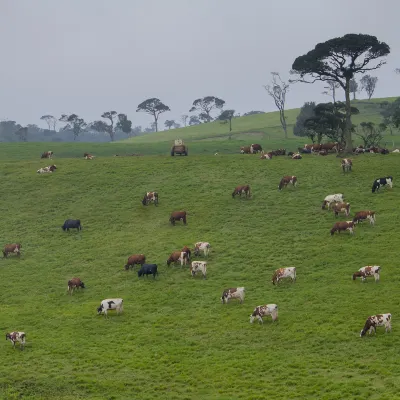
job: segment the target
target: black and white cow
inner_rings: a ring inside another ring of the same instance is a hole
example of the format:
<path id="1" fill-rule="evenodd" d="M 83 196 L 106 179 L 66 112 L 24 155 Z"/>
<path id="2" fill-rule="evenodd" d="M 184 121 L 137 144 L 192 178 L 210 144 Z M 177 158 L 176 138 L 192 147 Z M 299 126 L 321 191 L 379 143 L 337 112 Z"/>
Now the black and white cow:
<path id="1" fill-rule="evenodd" d="M 102 300 L 100 305 L 97 309 L 98 314 L 102 314 L 102 312 L 107 319 L 108 317 L 107 312 L 110 310 L 116 310 L 117 314 L 120 314 L 123 310 L 123 299 L 121 298 L 117 298 L 113 299 L 108 299 Z"/>
<path id="2" fill-rule="evenodd" d="M 385 314 L 379 314 L 371 316 L 368 317 L 363 328 L 360 333 L 360 337 L 364 336 L 368 330 L 370 335 L 373 331 L 376 335 L 376 327 L 379 326 L 385 326 L 385 332 L 391 331 L 391 321 L 392 317 L 391 313 L 387 313 Z"/>
<path id="3" fill-rule="evenodd" d="M 62 227 L 63 231 L 69 231 L 69 229 L 73 229 L 82 230 L 80 220 L 75 220 L 69 219 L 65 221 Z"/>
<path id="4" fill-rule="evenodd" d="M 144 275 L 148 276 L 149 275 L 153 275 L 154 280 L 157 274 L 158 276 L 157 265 L 155 264 L 143 264 L 141 268 L 138 272 L 138 277 L 144 276 Z"/>
<path id="5" fill-rule="evenodd" d="M 6 333 L 6 340 L 10 340 L 12 342 L 13 346 L 14 350 L 15 348 L 15 344 L 17 341 L 20 345 L 20 349 L 22 350 L 24 349 L 26 336 L 25 332 L 21 332 L 16 331 L 9 333 Z"/>
<path id="6" fill-rule="evenodd" d="M 388 177 L 379 178 L 374 181 L 372 188 L 372 193 L 378 192 L 377 191 L 381 188 L 379 187 L 384 186 L 388 185 L 391 189 L 393 186 L 393 177 L 391 176 L 386 176 Z"/>

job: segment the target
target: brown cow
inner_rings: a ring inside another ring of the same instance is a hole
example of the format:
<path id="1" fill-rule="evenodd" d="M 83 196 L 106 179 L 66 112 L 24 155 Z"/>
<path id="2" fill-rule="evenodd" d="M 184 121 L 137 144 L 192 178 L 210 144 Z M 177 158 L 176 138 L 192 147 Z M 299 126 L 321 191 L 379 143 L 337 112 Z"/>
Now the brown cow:
<path id="1" fill-rule="evenodd" d="M 186 226 L 187 223 L 186 219 L 187 213 L 186 211 L 174 211 L 176 212 L 172 212 L 169 220 L 173 226 L 174 224 L 175 226 L 175 221 L 181 221 L 181 219 Z"/>
<path id="2" fill-rule="evenodd" d="M 251 154 L 255 154 L 262 151 L 262 148 L 260 144 L 251 144 L 250 149 Z"/>
<path id="3" fill-rule="evenodd" d="M 158 193 L 156 192 L 146 192 L 142 201 L 142 204 L 145 206 L 153 202 L 156 207 L 158 204 L 158 198 L 159 200 Z"/>
<path id="4" fill-rule="evenodd" d="M 89 153 L 85 152 L 84 155 L 84 159 L 89 160 L 95 159 L 93 158 L 96 156 L 94 156 Z"/>
<path id="5" fill-rule="evenodd" d="M 3 255 L 5 259 L 7 257 L 9 253 L 15 254 L 18 256 L 20 256 L 21 248 L 22 247 L 20 243 L 16 243 L 12 244 L 6 244 L 3 250 Z"/>
<path id="6" fill-rule="evenodd" d="M 292 184 L 295 188 L 297 185 L 297 177 L 295 176 L 284 176 L 281 180 L 279 185 L 278 188 L 280 190 L 282 190 L 282 188 L 287 186 L 288 184 L 292 183 Z"/>
<path id="7" fill-rule="evenodd" d="M 367 219 L 370 221 L 370 224 L 374 225 L 374 224 L 376 220 L 375 211 L 372 211 L 369 210 L 365 211 L 361 211 L 356 213 L 353 219 L 354 224 L 355 223 L 358 223 L 363 221 Z"/>
<path id="8" fill-rule="evenodd" d="M 341 165 L 344 173 L 352 170 L 352 160 L 348 158 L 345 158 L 341 160 Z"/>
<path id="9" fill-rule="evenodd" d="M 332 151 L 330 150 L 338 152 L 339 148 L 339 143 L 337 142 L 330 142 L 328 143 L 324 143 L 320 145 L 320 150 L 325 150 L 327 152 Z"/>
<path id="10" fill-rule="evenodd" d="M 348 231 L 352 234 L 354 234 L 354 222 L 352 221 L 343 221 L 339 222 L 336 222 L 330 232 L 333 236 L 336 231 L 340 234 L 341 230 L 342 231 L 350 230 Z"/>
<path id="11" fill-rule="evenodd" d="M 135 264 L 140 265 L 138 264 L 142 265 L 145 263 L 146 259 L 145 255 L 143 254 L 134 254 L 129 257 L 126 265 L 124 266 L 125 270 L 129 270 L 129 268 L 133 268 Z"/>
<path id="12" fill-rule="evenodd" d="M 180 251 L 176 251 L 172 253 L 171 254 L 167 260 L 167 264 L 169 267 L 171 263 L 174 263 L 175 264 L 179 262 L 181 263 L 181 266 L 186 265 L 188 261 L 188 254 L 185 252 Z"/>
<path id="13" fill-rule="evenodd" d="M 240 153 L 243 154 L 249 154 L 251 153 L 250 148 L 250 146 L 242 146 L 240 149 Z"/>
<path id="14" fill-rule="evenodd" d="M 350 212 L 350 203 L 340 202 L 339 203 L 335 203 L 332 209 L 333 209 L 336 218 L 338 216 L 340 212 L 344 212 L 346 216 L 349 216 Z"/>
<path id="15" fill-rule="evenodd" d="M 245 194 L 246 198 L 249 197 L 251 197 L 251 192 L 250 187 L 249 185 L 246 185 L 242 186 L 237 186 L 232 193 L 232 198 L 233 198 L 237 195 L 239 195 L 241 197 L 242 194 Z"/>
<path id="16" fill-rule="evenodd" d="M 182 253 L 186 253 L 187 259 L 189 262 L 191 257 L 191 252 L 190 248 L 189 248 L 186 246 L 185 245 L 181 251 Z"/>
<path id="17" fill-rule="evenodd" d="M 53 155 L 53 152 L 51 151 L 47 151 L 43 153 L 42 152 L 41 158 L 44 159 L 42 158 L 47 158 L 51 159 Z"/>
<path id="18" fill-rule="evenodd" d="M 76 277 L 68 281 L 68 292 L 72 295 L 74 289 L 85 288 L 85 286 L 83 282 L 82 282 L 80 278 L 76 278 Z"/>

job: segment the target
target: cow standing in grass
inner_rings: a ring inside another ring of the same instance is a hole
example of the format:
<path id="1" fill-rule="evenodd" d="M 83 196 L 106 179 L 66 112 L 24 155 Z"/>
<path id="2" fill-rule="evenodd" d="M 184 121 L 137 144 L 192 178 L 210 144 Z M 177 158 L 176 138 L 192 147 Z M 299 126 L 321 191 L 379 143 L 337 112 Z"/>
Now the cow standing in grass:
<path id="1" fill-rule="evenodd" d="M 354 222 L 352 221 L 342 221 L 340 222 L 336 222 L 330 232 L 332 236 L 333 236 L 335 232 L 338 232 L 340 234 L 341 231 L 345 231 L 348 230 L 353 236 L 354 232 Z"/>
<path id="2" fill-rule="evenodd" d="M 169 220 L 172 225 L 175 225 L 175 222 L 178 221 L 183 221 L 184 225 L 188 224 L 187 223 L 187 218 L 186 220 L 187 214 L 187 212 L 185 211 L 177 211 L 171 213 L 170 218 Z"/>
<path id="3" fill-rule="evenodd" d="M 145 206 L 149 205 L 150 203 L 154 203 L 155 206 L 159 205 L 158 204 L 158 193 L 156 192 L 147 192 L 144 196 L 143 201 L 142 199 L 142 204 Z"/>
<path id="4" fill-rule="evenodd" d="M 208 257 L 210 250 L 211 246 L 210 243 L 206 242 L 196 242 L 194 248 L 194 253 L 197 257 L 199 255 L 202 250 L 204 255 L 206 257 Z"/>
<path id="5" fill-rule="evenodd" d="M 194 261 L 191 263 L 190 272 L 193 277 L 194 277 L 196 273 L 197 272 L 201 272 L 203 276 L 203 279 L 206 279 L 207 269 L 207 262 L 205 261 Z"/>
<path id="6" fill-rule="evenodd" d="M 144 254 L 134 254 L 129 257 L 127 262 L 124 267 L 125 270 L 128 270 L 136 265 L 141 265 L 145 264 L 146 258 Z"/>
<path id="7" fill-rule="evenodd" d="M 177 264 L 176 263 L 180 262 L 181 266 L 186 265 L 189 259 L 188 253 L 186 252 L 180 251 L 176 251 L 172 253 L 171 254 L 167 260 L 167 266 L 170 266 L 171 263 Z"/>
<path id="8" fill-rule="evenodd" d="M 45 151 L 47 152 L 43 152 L 41 156 L 41 159 L 47 158 L 48 159 L 52 159 L 53 153 L 53 151 Z"/>
<path id="9" fill-rule="evenodd" d="M 235 287 L 237 288 L 233 288 L 225 289 L 222 294 L 221 301 L 224 305 L 225 302 L 227 304 L 230 299 L 238 299 L 242 305 L 245 297 L 245 288 L 243 287 Z"/>
<path id="10" fill-rule="evenodd" d="M 392 317 L 391 313 L 388 313 L 384 314 L 379 314 L 371 316 L 368 317 L 363 328 L 360 333 L 360 337 L 363 337 L 367 332 L 367 330 L 370 335 L 373 331 L 374 332 L 376 336 L 376 327 L 383 326 L 385 327 L 385 332 L 391 331 L 391 323 Z"/>
<path id="11" fill-rule="evenodd" d="M 352 168 L 352 160 L 348 158 L 345 158 L 341 160 L 341 166 L 343 170 L 343 173 L 347 172 L 351 172 Z"/>
<path id="12" fill-rule="evenodd" d="M 3 257 L 5 258 L 10 254 L 14 254 L 18 256 L 22 255 L 21 254 L 21 247 L 22 247 L 20 243 L 14 243 L 12 244 L 6 244 L 3 249 Z"/>
<path id="13" fill-rule="evenodd" d="M 241 198 L 242 194 L 244 194 L 246 198 L 251 197 L 251 190 L 249 185 L 245 185 L 241 186 L 237 186 L 232 193 L 232 198 L 233 198 L 237 195 L 239 195 Z"/>
<path id="14" fill-rule="evenodd" d="M 73 293 L 74 289 L 78 289 L 80 288 L 84 289 L 85 287 L 84 283 L 82 282 L 80 278 L 76 278 L 76 277 L 68 281 L 68 286 L 67 288 L 70 295 Z"/>
<path id="15" fill-rule="evenodd" d="M 256 307 L 253 312 L 250 316 L 250 323 L 253 323 L 254 319 L 258 319 L 259 323 L 263 324 L 263 317 L 266 316 L 271 316 L 273 322 L 277 320 L 278 316 L 278 306 L 275 304 L 267 304 L 265 305 L 261 305 Z"/>
<path id="16" fill-rule="evenodd" d="M 285 268 L 280 268 L 275 271 L 272 278 L 272 284 L 277 285 L 281 279 L 287 278 L 291 278 L 291 282 L 295 282 L 296 280 L 296 268 L 294 267 L 289 267 Z"/>
<path id="17" fill-rule="evenodd" d="M 99 315 L 103 313 L 106 319 L 107 317 L 108 319 L 108 311 L 112 310 L 116 310 L 116 313 L 119 314 L 123 311 L 123 299 L 121 298 L 116 298 L 112 299 L 106 299 L 101 301 L 100 307 L 97 308 L 97 311 L 98 315 Z"/>
<path id="18" fill-rule="evenodd" d="M 333 207 L 333 210 L 336 218 L 342 211 L 346 216 L 349 216 L 350 212 L 350 203 L 341 202 L 339 203 L 335 203 Z"/>
<path id="19" fill-rule="evenodd" d="M 15 349 L 15 345 L 17 341 L 20 345 L 20 349 L 23 350 L 25 345 L 26 336 L 25 332 L 21 332 L 16 331 L 9 333 L 6 333 L 6 340 L 10 340 L 12 343 L 14 349 Z"/>
<path id="20" fill-rule="evenodd" d="M 297 185 L 297 177 L 295 176 L 284 176 L 281 180 L 278 187 L 279 190 L 282 190 L 282 188 L 287 187 L 288 184 L 292 184 L 295 188 Z"/>
<path id="21" fill-rule="evenodd" d="M 356 213 L 353 219 L 353 222 L 358 224 L 359 223 L 366 220 L 369 220 L 370 224 L 373 225 L 375 224 L 376 220 L 376 215 L 375 211 L 367 210 L 363 210 L 365 211 L 360 211 Z"/>
<path id="22" fill-rule="evenodd" d="M 380 278 L 380 271 L 381 267 L 379 266 L 367 266 L 360 268 L 358 271 L 353 274 L 353 280 L 357 280 L 355 279 L 360 276 L 363 282 L 365 281 L 367 277 L 374 277 L 376 283 Z"/>
<path id="23" fill-rule="evenodd" d="M 322 204 L 322 208 L 323 210 L 327 209 L 329 210 L 331 205 L 336 202 L 338 203 L 343 202 L 344 202 L 343 198 L 343 194 L 337 193 L 339 194 L 334 194 L 326 196 Z"/>
<path id="24" fill-rule="evenodd" d="M 380 178 L 376 179 L 373 184 L 372 189 L 372 193 L 378 192 L 377 191 L 381 188 L 379 187 L 388 185 L 391 189 L 393 186 L 393 177 L 391 176 L 386 176 L 388 177 Z"/>

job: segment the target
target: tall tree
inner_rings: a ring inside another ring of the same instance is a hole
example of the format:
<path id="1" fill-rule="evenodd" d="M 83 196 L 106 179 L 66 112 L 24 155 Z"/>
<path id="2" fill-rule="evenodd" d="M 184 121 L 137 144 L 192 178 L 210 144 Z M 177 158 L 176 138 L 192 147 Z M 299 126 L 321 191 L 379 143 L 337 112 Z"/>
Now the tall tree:
<path id="1" fill-rule="evenodd" d="M 173 126 L 174 128 L 175 122 L 174 120 L 166 120 L 164 123 L 165 127 L 168 127 L 166 128 L 171 129 Z"/>
<path id="2" fill-rule="evenodd" d="M 145 112 L 153 116 L 155 125 L 155 131 L 158 132 L 158 119 L 160 114 L 169 111 L 171 111 L 169 107 L 163 103 L 157 98 L 151 98 L 144 101 L 137 106 L 137 108 L 136 112 Z"/>
<path id="3" fill-rule="evenodd" d="M 189 116 L 185 114 L 181 116 L 181 120 L 185 127 L 187 126 L 187 121 L 189 117 Z"/>
<path id="4" fill-rule="evenodd" d="M 358 84 L 357 82 L 354 78 L 350 80 L 349 85 L 349 90 L 353 95 L 353 100 L 356 100 L 356 93 L 358 90 Z"/>
<path id="5" fill-rule="evenodd" d="M 213 120 L 211 113 L 214 110 L 221 110 L 226 102 L 221 99 L 214 96 L 207 96 L 202 98 L 196 99 L 193 103 L 191 108 L 188 112 L 192 112 L 196 111 L 199 112 L 198 118 L 204 122 L 209 122 Z"/>
<path id="6" fill-rule="evenodd" d="M 361 122 L 360 127 L 355 134 L 360 137 L 363 142 L 364 148 L 368 148 L 372 146 L 378 146 L 383 138 L 383 134 L 382 133 L 386 128 L 385 124 L 381 124 L 377 127 L 373 122 Z"/>
<path id="7" fill-rule="evenodd" d="M 383 118 L 383 122 L 390 131 L 391 136 L 393 133 L 393 128 L 400 128 L 400 97 L 393 102 L 389 102 L 385 101 L 386 102 L 381 103 L 381 114 Z"/>
<path id="8" fill-rule="evenodd" d="M 138 134 L 142 133 L 142 126 L 134 126 L 136 127 L 132 128 L 132 134 L 135 136 L 140 135 Z"/>
<path id="9" fill-rule="evenodd" d="M 224 110 L 218 117 L 219 120 L 229 122 L 229 130 L 231 133 L 232 129 L 232 119 L 234 118 L 235 110 L 231 110 Z"/>
<path id="10" fill-rule="evenodd" d="M 15 133 L 19 138 L 20 140 L 25 142 L 27 141 L 28 129 L 27 127 L 20 127 Z"/>
<path id="11" fill-rule="evenodd" d="M 360 90 L 365 90 L 368 96 L 368 99 L 372 99 L 371 98 L 375 90 L 378 79 L 377 77 L 373 77 L 369 75 L 365 75 L 361 78 L 360 82 L 361 86 Z"/>
<path id="12" fill-rule="evenodd" d="M 303 106 L 301 107 L 300 112 L 296 119 L 296 122 L 293 128 L 293 134 L 296 136 L 308 136 L 307 130 L 304 126 L 305 121 L 311 118 L 315 117 L 315 109 L 316 105 L 315 102 L 305 102 Z"/>
<path id="13" fill-rule="evenodd" d="M 333 102 L 336 102 L 336 88 L 337 90 L 340 86 L 337 82 L 333 81 L 327 81 L 327 86 L 326 86 L 323 88 L 327 90 L 321 93 L 327 95 L 332 96 Z"/>
<path id="14" fill-rule="evenodd" d="M 344 134 L 346 143 L 345 148 L 345 153 L 351 153 L 353 148 L 352 137 L 351 107 L 350 98 L 350 80 L 354 78 L 357 73 L 364 73 L 371 70 L 376 70 L 386 63 L 386 60 L 375 61 L 390 54 L 390 47 L 385 43 L 380 41 L 374 36 L 362 34 L 347 34 L 347 35 L 329 40 L 323 43 L 317 44 L 314 49 L 296 59 L 293 64 L 291 74 L 298 74 L 298 78 L 293 81 L 298 82 L 312 83 L 316 81 L 326 81 L 333 80 L 339 83 L 345 93 L 346 105 L 346 124 Z M 311 81 L 305 78 L 310 77 Z"/>
<path id="15" fill-rule="evenodd" d="M 132 131 L 132 121 L 128 120 L 127 115 L 125 114 L 120 113 L 119 115 L 118 113 L 118 121 L 116 125 L 116 128 L 120 129 L 123 133 L 124 131 L 129 137 Z"/>
<path id="16" fill-rule="evenodd" d="M 114 141 L 115 135 L 114 119 L 117 118 L 117 112 L 115 111 L 107 111 L 109 112 L 104 112 L 101 116 L 102 118 L 107 119 L 111 122 L 108 125 L 106 122 L 99 120 L 95 121 L 90 125 L 92 129 L 96 130 L 97 132 L 109 134 L 111 141 Z"/>
<path id="17" fill-rule="evenodd" d="M 278 72 L 272 72 L 272 82 L 268 85 L 264 85 L 264 87 L 267 92 L 273 99 L 277 108 L 278 108 L 280 116 L 280 122 L 285 134 L 285 138 L 287 138 L 287 127 L 285 113 L 285 109 L 286 95 L 289 89 L 289 83 L 282 81 L 282 80 Z"/>
<path id="18" fill-rule="evenodd" d="M 57 120 L 54 116 L 50 115 L 43 115 L 40 119 L 45 121 L 47 123 L 49 130 L 56 130 Z"/>
<path id="19" fill-rule="evenodd" d="M 78 115 L 74 114 L 66 115 L 68 114 L 63 114 L 59 120 L 59 121 L 64 122 L 67 124 L 61 129 L 64 130 L 70 130 L 73 132 L 74 136 L 74 140 L 84 131 L 87 126 L 87 123 L 81 118 Z"/>

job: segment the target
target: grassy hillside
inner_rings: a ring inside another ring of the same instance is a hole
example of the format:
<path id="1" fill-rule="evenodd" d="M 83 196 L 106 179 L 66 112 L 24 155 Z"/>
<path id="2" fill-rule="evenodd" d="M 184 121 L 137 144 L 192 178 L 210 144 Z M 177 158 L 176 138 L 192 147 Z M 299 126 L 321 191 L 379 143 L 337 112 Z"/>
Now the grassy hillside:
<path id="1" fill-rule="evenodd" d="M 22 242 L 22 258 L 0 259 L 0 326 L 2 331 L 22 330 L 27 333 L 26 351 L 13 350 L 11 344 L 3 339 L 0 368 L 0 398 L 49 399 L 305 399 L 396 399 L 400 389 L 398 343 L 400 338 L 397 260 L 396 250 L 400 231 L 397 219 L 400 194 L 396 182 L 400 161 L 398 153 L 385 156 L 370 154 L 356 156 L 352 174 L 342 175 L 338 158 L 309 156 L 299 160 L 277 157 L 270 161 L 239 155 L 173 157 L 165 156 L 119 158 L 100 156 L 91 162 L 66 156 L 82 152 L 82 145 L 65 145 L 63 156 L 57 159 L 58 170 L 53 174 L 39 176 L 35 170 L 49 162 L 38 159 L 37 146 L 21 145 L 20 159 L 0 161 L 0 176 L 2 185 L 0 243 Z M 329 231 L 335 220 L 333 215 L 321 209 L 321 203 L 326 194 L 342 192 L 352 205 L 352 212 L 362 209 L 377 210 L 377 224 L 357 226 L 354 237 L 347 234 L 330 236 Z M 170 252 L 200 240 L 212 243 L 207 280 L 191 277 L 187 267 L 165 265 Z M 128 255 L 143 252 L 149 261 L 159 264 L 159 278 L 138 279 L 136 271 L 124 272 L 123 267 Z M 393 313 L 393 332 L 386 335 L 380 327 L 376 337 L 359 338 L 359 333 L 368 315 L 387 312 Z M 256 305 L 275 302 L 279 307 L 279 322 L 274 324 L 266 317 L 263 326 L 249 324 L 249 316 Z M 108 297 L 123 297 L 125 304 L 122 316 L 110 315 L 109 321 L 95 313 L 100 301 Z M 352 281 L 351 273 L 366 265 L 382 265 L 381 283 Z M 296 266 L 298 278 L 296 284 L 284 283 L 276 288 L 270 283 L 273 270 L 284 266 Z M 244 303 L 220 304 L 222 289 L 245 285 L 246 295 Z M 372 179 L 388 174 L 394 175 L 394 188 L 372 195 Z M 231 192 L 236 185 L 245 183 L 252 185 L 253 199 L 232 199 Z M 169 212 L 183 209 L 189 211 L 188 226 L 168 224 Z M 79 276 L 88 288 L 70 297 L 66 293 L 67 280 Z M 142 207 L 141 198 L 146 190 L 158 190 L 160 197 L 160 206 Z M 81 218 L 84 231 L 64 233 L 60 227 L 66 218 Z M 278 181 L 285 174 L 297 175 L 300 186 L 277 191 Z M 3 153 L 18 156 L 11 145 Z"/>

